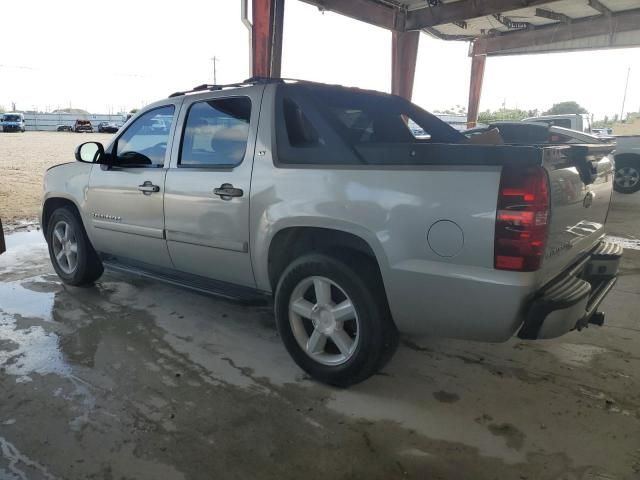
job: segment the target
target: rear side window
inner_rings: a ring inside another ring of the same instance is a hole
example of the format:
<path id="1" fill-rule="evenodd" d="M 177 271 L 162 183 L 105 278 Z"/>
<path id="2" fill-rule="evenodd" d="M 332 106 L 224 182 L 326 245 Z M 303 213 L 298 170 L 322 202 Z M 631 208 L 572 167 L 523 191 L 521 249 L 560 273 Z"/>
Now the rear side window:
<path id="1" fill-rule="evenodd" d="M 251 100 L 247 97 L 230 97 L 232 98 L 217 99 L 195 103 L 190 107 L 185 124 L 180 153 L 179 165 L 183 167 L 218 167 L 227 168 L 234 167 L 241 163 L 245 155 L 247 145 L 251 112 Z"/>

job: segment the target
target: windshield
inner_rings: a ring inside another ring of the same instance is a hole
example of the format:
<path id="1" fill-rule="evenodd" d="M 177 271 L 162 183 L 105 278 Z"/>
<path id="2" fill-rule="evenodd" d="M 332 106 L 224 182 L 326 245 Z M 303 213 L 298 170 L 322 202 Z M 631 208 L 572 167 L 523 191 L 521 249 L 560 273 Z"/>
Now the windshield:
<path id="1" fill-rule="evenodd" d="M 3 119 L 2 120 L 6 122 L 17 122 L 21 121 L 21 117 L 18 115 L 4 115 Z"/>

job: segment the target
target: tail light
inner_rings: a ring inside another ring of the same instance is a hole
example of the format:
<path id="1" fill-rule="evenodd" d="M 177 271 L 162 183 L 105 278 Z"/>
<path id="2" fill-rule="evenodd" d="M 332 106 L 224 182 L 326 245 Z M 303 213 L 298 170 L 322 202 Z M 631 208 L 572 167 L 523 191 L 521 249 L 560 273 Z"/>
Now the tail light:
<path id="1" fill-rule="evenodd" d="M 535 167 L 524 170 L 505 167 L 502 172 L 498 200 L 496 219 L 494 247 L 494 265 L 496 269 L 528 272 L 537 270 L 541 267 L 547 237 L 550 214 L 549 188 L 547 175 L 543 167 Z"/>

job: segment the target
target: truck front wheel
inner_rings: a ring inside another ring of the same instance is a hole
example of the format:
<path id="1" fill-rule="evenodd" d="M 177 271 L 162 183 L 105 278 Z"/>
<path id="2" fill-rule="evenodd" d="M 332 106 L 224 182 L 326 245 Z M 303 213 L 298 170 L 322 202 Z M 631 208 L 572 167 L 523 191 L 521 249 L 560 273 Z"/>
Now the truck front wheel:
<path id="1" fill-rule="evenodd" d="M 359 257 L 352 261 L 344 261 L 324 254 L 309 254 L 296 259 L 284 272 L 277 286 L 275 298 L 275 314 L 279 333 L 289 353 L 297 364 L 312 377 L 327 384 L 344 387 L 360 382 L 377 372 L 391 357 L 397 345 L 398 335 L 390 316 L 383 287 L 379 275 L 370 262 Z"/>
<path id="2" fill-rule="evenodd" d="M 48 227 L 46 237 L 51 261 L 58 276 L 67 284 L 77 286 L 90 285 L 103 274 L 103 265 L 89 240 L 82 224 L 76 213 L 70 207 L 60 207 L 53 212 L 47 223 Z"/>

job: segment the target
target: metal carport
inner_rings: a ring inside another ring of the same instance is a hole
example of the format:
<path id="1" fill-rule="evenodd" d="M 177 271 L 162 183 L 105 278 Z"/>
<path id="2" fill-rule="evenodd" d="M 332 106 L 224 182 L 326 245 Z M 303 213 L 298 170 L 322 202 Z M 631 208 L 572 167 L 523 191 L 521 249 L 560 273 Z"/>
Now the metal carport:
<path id="1" fill-rule="evenodd" d="M 474 126 L 478 115 L 486 58 L 492 56 L 640 46 L 640 0 L 360 0 L 299 0 L 318 7 L 322 11 L 331 11 L 392 31 L 392 93 L 410 98 L 412 94 L 420 32 L 445 40 L 470 42 L 471 71 L 468 106 L 468 126 Z M 252 0 L 252 24 L 247 19 L 247 0 L 243 0 L 243 17 L 251 29 L 251 54 L 252 76 L 280 77 L 285 0 Z"/>

